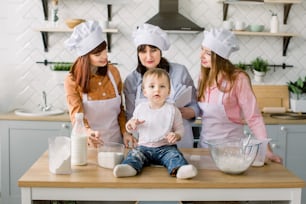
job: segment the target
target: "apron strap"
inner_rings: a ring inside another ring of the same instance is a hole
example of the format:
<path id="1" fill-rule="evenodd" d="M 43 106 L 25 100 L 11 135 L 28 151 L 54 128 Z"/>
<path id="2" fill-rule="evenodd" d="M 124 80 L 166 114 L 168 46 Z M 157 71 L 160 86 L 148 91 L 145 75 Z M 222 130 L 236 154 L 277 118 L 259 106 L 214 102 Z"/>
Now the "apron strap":
<path id="1" fill-rule="evenodd" d="M 115 82 L 114 78 L 111 72 L 109 71 L 108 70 L 107 74 L 110 79 L 115 91 L 116 97 L 120 96 L 119 95 L 118 89 Z M 83 100 L 81 101 L 87 102 L 88 100 L 88 95 L 85 93 L 83 93 Z"/>
<path id="2" fill-rule="evenodd" d="M 115 82 L 114 78 L 111 72 L 109 70 L 107 73 L 113 85 L 116 95 L 117 97 L 119 94 L 118 89 Z"/>
<path id="3" fill-rule="evenodd" d="M 218 102 L 219 106 L 220 105 L 224 104 L 222 103 L 223 97 L 225 93 L 223 91 L 219 91 Z M 222 81 L 222 88 L 225 88 L 227 84 L 227 82 L 226 81 Z"/>

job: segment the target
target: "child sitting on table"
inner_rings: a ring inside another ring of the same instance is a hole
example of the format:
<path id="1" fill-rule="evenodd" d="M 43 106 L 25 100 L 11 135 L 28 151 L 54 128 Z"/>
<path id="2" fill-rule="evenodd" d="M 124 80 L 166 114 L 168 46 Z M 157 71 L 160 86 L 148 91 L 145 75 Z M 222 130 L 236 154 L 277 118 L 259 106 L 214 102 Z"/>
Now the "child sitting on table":
<path id="1" fill-rule="evenodd" d="M 184 129 L 182 117 L 180 112 L 173 104 L 166 102 L 166 100 L 170 93 L 170 80 L 168 74 L 165 70 L 158 68 L 147 70 L 143 77 L 142 87 L 144 96 L 148 98 L 147 102 L 140 103 L 135 109 L 133 116 L 126 124 L 126 129 L 130 132 L 136 131 L 139 135 L 138 146 L 130 150 L 125 160 L 120 164 L 115 166 L 113 173 L 115 177 L 130 177 L 140 173 L 143 168 L 152 164 L 157 165 L 162 165 L 166 167 L 170 175 L 179 179 L 187 179 L 195 177 L 197 174 L 197 169 L 192 165 L 188 164 L 182 153 L 178 149 L 176 143 L 177 141 L 181 140 L 184 133 Z"/>

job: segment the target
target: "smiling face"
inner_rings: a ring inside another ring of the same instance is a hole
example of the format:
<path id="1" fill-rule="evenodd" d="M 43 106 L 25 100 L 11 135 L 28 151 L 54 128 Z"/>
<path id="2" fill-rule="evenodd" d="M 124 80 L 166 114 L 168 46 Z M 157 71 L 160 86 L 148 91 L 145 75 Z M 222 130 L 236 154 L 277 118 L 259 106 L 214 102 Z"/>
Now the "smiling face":
<path id="1" fill-rule="evenodd" d="M 211 50 L 207 48 L 203 47 L 201 49 L 201 53 L 200 57 L 201 61 L 201 65 L 206 68 L 211 68 Z"/>
<path id="2" fill-rule="evenodd" d="M 101 51 L 93 54 L 89 54 L 90 64 L 94 67 L 102 67 L 106 65 L 107 65 L 108 62 L 107 49 L 105 49 Z"/>
<path id="3" fill-rule="evenodd" d="M 155 73 L 148 75 L 144 76 L 143 81 L 143 93 L 148 99 L 152 108 L 158 108 L 162 106 L 165 102 L 170 93 L 170 83 L 168 75 L 164 74 L 159 75 Z"/>
<path id="4" fill-rule="evenodd" d="M 143 66 L 144 66 L 148 69 L 156 68 L 160 62 L 161 60 L 161 51 L 157 48 L 153 46 L 146 45 L 144 48 L 144 49 L 139 50 L 138 55 L 140 61 Z"/>

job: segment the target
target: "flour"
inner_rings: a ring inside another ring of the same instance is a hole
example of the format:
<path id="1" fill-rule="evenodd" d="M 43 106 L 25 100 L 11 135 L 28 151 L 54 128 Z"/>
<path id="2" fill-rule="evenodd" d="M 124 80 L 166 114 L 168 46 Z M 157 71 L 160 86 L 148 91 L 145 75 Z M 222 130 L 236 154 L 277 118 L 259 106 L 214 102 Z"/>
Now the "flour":
<path id="1" fill-rule="evenodd" d="M 264 162 L 262 161 L 254 161 L 252 164 L 252 166 L 261 167 L 259 166 L 264 166 Z"/>
<path id="2" fill-rule="evenodd" d="M 250 162 L 242 157 L 233 157 L 223 156 L 225 157 L 220 157 L 216 160 L 216 164 L 221 171 L 228 173 L 237 174 L 241 173 L 247 169 L 250 165 Z"/>
<path id="3" fill-rule="evenodd" d="M 53 137 L 48 139 L 49 147 L 48 146 L 49 164 L 49 171 L 54 174 L 71 174 L 71 153 L 70 148 L 71 140 L 69 137 L 61 136 L 56 136 L 58 137 Z"/>
<path id="4" fill-rule="evenodd" d="M 99 152 L 98 155 L 98 162 L 99 166 L 106 168 L 108 168 L 112 169 L 118 164 L 120 164 L 124 157 L 124 154 L 121 152 Z"/>
<path id="5" fill-rule="evenodd" d="M 52 163 L 49 167 L 50 172 L 56 174 L 71 174 L 71 156 L 70 156 L 64 160 L 61 161 L 56 163 Z"/>

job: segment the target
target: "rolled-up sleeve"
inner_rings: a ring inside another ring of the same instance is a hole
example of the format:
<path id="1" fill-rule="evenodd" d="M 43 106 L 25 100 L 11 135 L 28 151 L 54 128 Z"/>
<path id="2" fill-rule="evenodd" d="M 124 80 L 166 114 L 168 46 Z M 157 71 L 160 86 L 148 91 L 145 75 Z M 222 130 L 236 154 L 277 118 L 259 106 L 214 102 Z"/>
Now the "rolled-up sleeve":
<path id="1" fill-rule="evenodd" d="M 226 97 L 224 102 L 228 105 L 225 107 L 228 118 L 234 122 L 240 122 L 244 120 L 247 124 L 251 130 L 255 137 L 260 139 L 267 138 L 267 134 L 266 129 L 262 115 L 258 107 L 257 100 L 249 80 L 246 75 L 240 74 L 233 89 L 234 89 L 230 94 L 229 98 L 231 98 L 230 105 L 225 101 L 229 99 Z"/>

